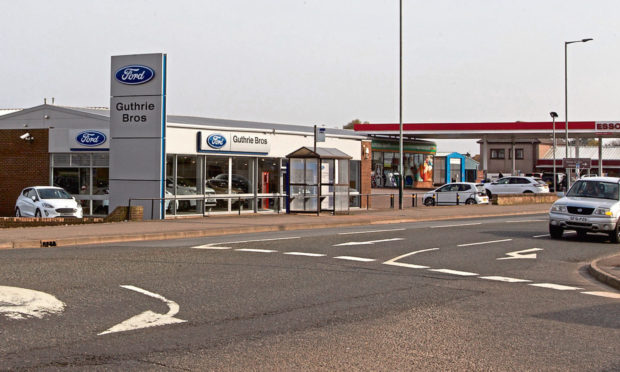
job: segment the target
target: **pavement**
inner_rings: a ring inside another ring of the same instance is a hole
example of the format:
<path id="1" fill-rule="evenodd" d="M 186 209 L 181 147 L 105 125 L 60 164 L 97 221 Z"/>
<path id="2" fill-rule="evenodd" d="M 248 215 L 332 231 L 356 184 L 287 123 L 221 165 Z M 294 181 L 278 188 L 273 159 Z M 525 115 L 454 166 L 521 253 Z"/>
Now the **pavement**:
<path id="1" fill-rule="evenodd" d="M 269 213 L 233 215 L 212 215 L 208 217 L 197 217 L 170 219 L 159 221 L 122 222 L 81 225 L 49 226 L 0 229 L 0 249 L 35 248 L 156 240 L 192 238 L 262 232 L 328 228 L 365 225 L 377 225 L 425 221 L 538 214 L 548 212 L 551 203 L 542 204 L 510 205 L 482 205 L 421 207 L 397 209 L 352 210 L 349 215 L 313 214 L 283 214 Z M 620 253 L 612 256 L 598 259 L 590 264 L 588 270 L 598 280 L 620 290 Z"/>

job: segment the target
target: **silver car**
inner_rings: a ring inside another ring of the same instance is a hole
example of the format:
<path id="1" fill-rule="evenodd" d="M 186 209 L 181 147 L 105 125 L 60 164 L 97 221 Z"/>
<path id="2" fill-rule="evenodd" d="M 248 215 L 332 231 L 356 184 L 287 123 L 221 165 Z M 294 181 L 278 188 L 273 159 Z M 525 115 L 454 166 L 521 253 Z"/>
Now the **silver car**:
<path id="1" fill-rule="evenodd" d="M 441 205 L 450 205 L 463 204 L 488 204 L 489 200 L 482 185 L 473 183 L 463 182 L 452 182 L 444 185 L 432 191 L 425 193 L 423 197 L 423 201 L 426 206 Z"/>
<path id="2" fill-rule="evenodd" d="M 547 184 L 539 178 L 516 176 L 510 176 L 508 177 L 504 177 L 490 183 L 485 183 L 484 187 L 488 196 L 491 198 L 493 194 L 510 194 L 533 193 L 549 193 L 549 188 Z"/>
<path id="3" fill-rule="evenodd" d="M 549 232 L 552 238 L 557 239 L 561 238 L 564 230 L 575 230 L 579 237 L 585 237 L 589 232 L 608 234 L 612 242 L 620 244 L 620 227 L 618 223 L 620 212 L 620 178 L 612 177 L 590 177 L 577 180 L 572 186 L 566 195 L 553 204 L 549 213 Z"/>

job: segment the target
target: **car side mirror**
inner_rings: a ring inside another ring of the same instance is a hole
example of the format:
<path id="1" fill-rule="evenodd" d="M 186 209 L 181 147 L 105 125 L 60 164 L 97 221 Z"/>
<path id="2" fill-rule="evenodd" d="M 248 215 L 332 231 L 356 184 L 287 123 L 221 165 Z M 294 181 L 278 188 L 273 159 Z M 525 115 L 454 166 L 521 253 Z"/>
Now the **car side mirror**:
<path id="1" fill-rule="evenodd" d="M 34 196 L 31 196 L 32 201 L 35 202 L 37 201 L 37 197 L 33 195 Z"/>

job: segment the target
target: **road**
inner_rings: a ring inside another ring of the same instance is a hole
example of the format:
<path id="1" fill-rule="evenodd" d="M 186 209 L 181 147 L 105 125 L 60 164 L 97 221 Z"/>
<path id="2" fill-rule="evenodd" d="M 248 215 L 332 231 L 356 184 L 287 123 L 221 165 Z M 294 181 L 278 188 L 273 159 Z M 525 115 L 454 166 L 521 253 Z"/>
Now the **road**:
<path id="1" fill-rule="evenodd" d="M 28 369 L 107 370 L 462 370 L 508 371 L 537 370 L 620 370 L 620 292 L 591 279 L 583 268 L 591 259 L 617 252 L 618 246 L 593 235 L 582 241 L 569 232 L 563 240 L 549 239 L 545 215 L 459 220 L 215 237 L 187 240 L 131 243 L 110 245 L 0 251 L 0 370 Z"/>

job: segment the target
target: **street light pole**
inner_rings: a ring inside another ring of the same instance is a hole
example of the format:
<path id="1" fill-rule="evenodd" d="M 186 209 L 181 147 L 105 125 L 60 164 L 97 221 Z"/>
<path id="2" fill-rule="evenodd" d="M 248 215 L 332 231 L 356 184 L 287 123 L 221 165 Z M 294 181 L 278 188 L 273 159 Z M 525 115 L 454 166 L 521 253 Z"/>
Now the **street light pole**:
<path id="1" fill-rule="evenodd" d="M 556 175 L 556 147 L 555 120 L 558 116 L 559 115 L 555 112 L 550 112 L 550 116 L 552 117 L 553 123 L 553 130 L 552 128 L 553 136 L 553 189 L 557 194 Z"/>
<path id="2" fill-rule="evenodd" d="M 579 40 L 571 41 L 564 41 L 565 46 L 564 51 L 565 67 L 564 65 L 565 73 L 565 124 L 566 146 L 566 158 L 570 157 L 569 156 L 568 145 L 568 106 L 567 99 L 568 95 L 567 88 L 567 48 L 568 44 L 584 42 L 583 43 L 593 40 L 592 38 L 588 38 Z M 579 158 L 579 151 L 578 142 L 579 138 L 577 137 L 575 141 L 576 146 L 575 149 L 575 157 Z M 567 182 L 567 188 L 571 187 L 570 186 L 570 178 L 568 169 L 565 169 L 566 173 L 566 177 L 568 177 Z"/>
<path id="3" fill-rule="evenodd" d="M 402 107 L 402 0 L 400 0 L 399 5 L 399 135 L 399 183 L 398 181 L 399 189 L 399 209 L 403 210 L 403 190 L 404 176 L 403 153 L 403 130 Z"/>

